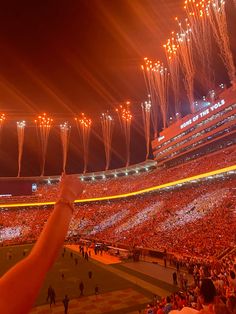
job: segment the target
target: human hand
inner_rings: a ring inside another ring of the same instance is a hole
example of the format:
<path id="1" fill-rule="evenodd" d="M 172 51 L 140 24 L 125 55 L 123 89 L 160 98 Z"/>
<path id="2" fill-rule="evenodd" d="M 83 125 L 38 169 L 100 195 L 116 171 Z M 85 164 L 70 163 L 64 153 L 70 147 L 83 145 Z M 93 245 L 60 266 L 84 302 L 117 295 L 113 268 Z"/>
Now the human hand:
<path id="1" fill-rule="evenodd" d="M 78 175 L 68 175 L 62 174 L 60 186 L 59 191 L 59 199 L 63 199 L 69 202 L 73 203 L 82 193 L 84 188 Z"/>

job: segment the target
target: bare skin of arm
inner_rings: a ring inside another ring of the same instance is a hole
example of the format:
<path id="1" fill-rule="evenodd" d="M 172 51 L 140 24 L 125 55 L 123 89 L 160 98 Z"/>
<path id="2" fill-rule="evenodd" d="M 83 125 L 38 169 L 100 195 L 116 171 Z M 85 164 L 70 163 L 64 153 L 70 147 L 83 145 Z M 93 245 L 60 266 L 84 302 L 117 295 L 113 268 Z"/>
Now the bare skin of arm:
<path id="1" fill-rule="evenodd" d="M 64 200 L 72 203 L 82 192 L 82 187 L 79 179 L 73 176 L 64 176 L 61 183 L 61 187 L 59 196 L 59 200 L 63 197 L 63 201 L 56 204 L 53 211 L 48 220 L 35 245 L 30 254 L 25 259 L 18 263 L 5 274 L 0 280 L 0 313 L 9 314 L 22 314 L 29 313 L 33 305 L 45 278 L 47 272 L 54 262 L 62 246 L 67 233 L 70 221 L 72 217 L 72 210 L 70 206 L 64 202 Z"/>

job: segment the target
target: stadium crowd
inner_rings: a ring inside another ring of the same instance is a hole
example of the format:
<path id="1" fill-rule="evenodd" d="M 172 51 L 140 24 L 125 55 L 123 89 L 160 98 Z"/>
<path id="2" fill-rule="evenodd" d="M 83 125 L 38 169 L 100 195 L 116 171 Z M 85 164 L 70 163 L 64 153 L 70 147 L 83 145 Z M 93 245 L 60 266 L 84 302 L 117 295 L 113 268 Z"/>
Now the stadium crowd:
<path id="1" fill-rule="evenodd" d="M 175 167 L 168 168 L 162 167 L 150 172 L 135 174 L 123 177 L 85 182 L 86 187 L 82 196 L 83 199 L 97 197 L 109 196 L 136 191 L 174 181 L 190 177 L 198 174 L 207 172 L 234 165 L 236 161 L 236 151 L 233 146 L 228 148 L 179 165 Z M 25 203 L 38 202 L 55 201 L 58 191 L 58 183 L 47 184 L 39 184 L 37 190 L 33 195 L 27 196 L 12 196 L 0 198 L 0 204 L 15 203 Z"/>
<path id="2" fill-rule="evenodd" d="M 235 164 L 236 160 L 236 150 L 231 147 L 222 151 L 205 156 L 199 159 L 193 160 L 175 167 L 166 169 L 166 168 L 157 169 L 151 172 L 136 174 L 118 178 L 93 181 L 86 184 L 86 188 L 82 197 L 85 198 L 100 197 L 132 192 L 139 190 L 181 179 L 222 168 Z M 41 185 L 37 192 L 37 195 L 45 200 L 54 200 L 57 192 L 56 186 L 52 187 L 49 185 Z"/>
<path id="3" fill-rule="evenodd" d="M 215 257 L 229 247 L 233 246 L 235 242 L 235 235 L 232 231 L 236 229 L 236 217 L 235 213 L 236 203 L 235 192 L 236 178 L 228 178 L 215 181 L 210 180 L 201 184 L 197 184 L 154 194 L 146 194 L 122 200 L 91 203 L 87 203 L 75 207 L 74 215 L 70 224 L 69 235 L 78 235 L 88 239 L 95 239 L 109 243 L 129 247 L 143 247 L 161 251 L 166 250 L 171 253 L 206 258 L 204 259 Z M 0 219 L 0 239 L 3 244 L 32 242 L 37 238 L 51 211 L 50 207 L 32 208 L 6 209 Z"/>
<path id="4" fill-rule="evenodd" d="M 176 274 L 178 279 L 174 284 L 178 284 L 180 290 L 165 298 L 159 299 L 155 296 L 150 304 L 149 303 L 144 311 L 145 314 L 163 314 L 168 313 L 175 314 L 180 313 L 231 314 L 236 314 L 236 249 L 234 249 L 223 258 L 213 262 L 187 258 L 175 258 L 175 263 L 180 265 L 186 269 L 189 273 L 193 274 L 194 281 L 190 284 L 182 272 L 179 272 L 179 267 Z"/>
<path id="5" fill-rule="evenodd" d="M 236 181 L 235 176 L 222 176 L 221 178 L 205 180 L 199 183 L 190 183 L 184 186 L 172 188 L 149 194 L 144 194 L 130 198 L 100 202 L 87 203 L 76 205 L 67 237 L 68 240 L 82 238 L 93 241 L 98 241 L 118 247 L 124 247 L 130 250 L 137 249 L 142 250 L 147 249 L 159 251 L 166 255 L 169 262 L 177 267 L 178 284 L 181 291 L 161 300 L 155 298 L 147 307 L 144 313 L 153 314 L 165 314 L 172 310 L 180 310 L 186 306 L 198 308 L 199 293 L 201 284 L 204 278 L 210 278 L 216 289 L 217 306 L 224 307 L 223 311 L 214 313 L 235 313 L 236 301 L 235 295 L 236 291 L 236 238 L 234 230 L 236 230 L 236 195 L 235 191 Z M 117 179 L 103 180 L 86 184 L 86 191 L 83 195 L 84 198 L 89 197 L 116 194 L 140 189 L 228 166 L 235 163 L 236 153 L 234 149 L 230 148 L 222 152 L 213 154 L 177 167 L 166 169 L 158 169 L 154 171 Z M 0 245 L 8 245 L 35 242 L 39 235 L 52 210 L 52 206 L 41 206 L 39 207 L 25 207 L 0 209 L 4 213 L 0 217 Z M 31 200 L 54 200 L 58 190 L 57 185 L 42 185 L 36 195 L 31 196 Z M 194 276 L 194 284 L 188 283 L 178 272 L 179 264 Z M 232 312 L 227 312 L 230 307 Z"/>

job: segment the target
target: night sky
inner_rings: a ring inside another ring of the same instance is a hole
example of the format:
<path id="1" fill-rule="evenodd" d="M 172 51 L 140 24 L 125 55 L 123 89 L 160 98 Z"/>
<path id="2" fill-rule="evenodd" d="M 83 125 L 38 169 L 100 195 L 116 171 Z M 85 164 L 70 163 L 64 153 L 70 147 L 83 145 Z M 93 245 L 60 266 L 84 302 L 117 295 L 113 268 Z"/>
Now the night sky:
<path id="1" fill-rule="evenodd" d="M 23 117 L 29 122 L 25 132 L 25 141 L 22 170 L 22 175 L 40 175 L 39 148 L 33 121 L 36 116 L 45 111 L 55 119 L 55 126 L 83 111 L 94 120 L 90 146 L 89 171 L 103 170 L 105 163 L 104 149 L 101 139 L 101 130 L 99 115 L 107 109 L 112 110 L 123 101 L 130 100 L 134 114 L 134 123 L 132 128 L 131 151 L 131 164 L 145 160 L 145 142 L 143 136 L 140 103 L 146 99 L 147 94 L 140 66 L 144 57 L 164 60 L 164 51 L 162 47 L 172 30 L 176 29 L 175 16 L 184 16 L 183 0 L 84 0 L 12 1 L 0 1 L 0 111 L 6 114 L 7 120 L 2 131 L 0 151 L 0 176 L 15 176 L 17 172 L 17 139 L 15 122 Z M 50 133 L 46 167 L 46 174 L 60 174 L 62 161 L 59 133 L 59 127 L 54 127 Z M 76 129 L 74 126 L 71 133 L 71 141 L 69 149 L 68 173 L 81 172 L 83 168 L 80 140 Z M 125 166 L 125 153 L 121 131 L 117 124 L 114 134 L 112 162 L 112 168 Z M 219 61 L 220 79 L 228 80 Z M 233 30 L 233 21 L 230 25 L 230 34 Z M 229 19 L 233 19 L 231 11 Z M 195 95 L 200 97 L 201 91 Z"/>

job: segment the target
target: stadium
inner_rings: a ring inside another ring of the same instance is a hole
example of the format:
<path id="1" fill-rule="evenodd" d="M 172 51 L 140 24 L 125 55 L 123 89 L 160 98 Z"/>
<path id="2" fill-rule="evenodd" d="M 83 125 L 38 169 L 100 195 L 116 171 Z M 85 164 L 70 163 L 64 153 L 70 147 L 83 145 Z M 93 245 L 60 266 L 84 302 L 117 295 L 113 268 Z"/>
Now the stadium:
<path id="1" fill-rule="evenodd" d="M 28 122 L 21 119 L 16 122 L 18 143 L 17 176 L 0 176 L 0 268 L 3 285 L 8 279 L 10 288 L 14 281 L 23 290 L 29 288 L 33 278 L 50 255 L 53 237 L 65 230 L 57 250 L 41 275 L 42 281 L 38 288 L 37 298 L 24 307 L 15 291 L 17 309 L 9 304 L 9 313 L 64 313 L 151 314 L 186 313 L 236 313 L 236 123 L 236 85 L 233 52 L 220 41 L 222 36 L 214 37 L 230 82 L 226 85 L 221 84 L 201 100 L 195 101 L 193 79 L 189 72 L 193 56 L 189 57 L 191 39 L 198 49 L 198 40 L 203 40 L 202 49 L 208 48 L 201 27 L 207 27 L 208 32 L 222 31 L 219 25 L 212 26 L 225 17 L 225 1 L 200 2 L 202 6 L 201 10 L 190 1 L 185 2 L 190 25 L 182 37 L 179 32 L 164 45 L 167 57 L 168 69 L 160 63 L 144 59 L 142 70 L 149 100 L 141 104 L 145 160 L 137 163 L 131 163 L 131 125 L 134 118 L 131 103 L 123 102 L 115 110 L 103 113 L 100 118 L 102 130 L 101 138 L 104 146 L 105 170 L 90 171 L 89 158 L 89 142 L 93 122 L 85 113 L 73 116 L 58 125 L 62 151 L 61 171 L 70 175 L 45 175 L 48 141 L 54 120 L 45 113 L 36 117 L 34 124 L 40 144 L 40 175 L 22 176 L 24 141 L 24 132 Z M 73 122 L 80 136 L 84 167 L 81 173 L 71 173 L 68 164 L 70 134 Z M 119 144 L 125 148 L 125 166 L 111 167 L 112 153 L 112 134 L 114 126 L 114 112 L 116 112 L 120 125 Z M 181 91 L 177 87 L 176 66 L 185 68 L 182 72 L 189 106 L 186 113 L 177 101 Z M 17 266 L 34 255 L 35 270 L 14 278 Z M 214 288 L 213 300 L 205 303 L 201 288 L 206 280 L 210 281 Z M 70 218 L 62 216 L 52 223 L 52 218 L 59 205 L 71 214 Z M 3 112 L 0 116 L 0 133 L 9 118 Z M 170 85 L 172 90 L 173 109 L 167 106 Z M 192 17 L 192 11 L 204 16 L 204 22 Z M 35 248 L 44 236 L 44 241 L 38 254 L 34 254 Z M 208 24 L 204 12 L 214 15 Z M 208 83 L 211 78 L 208 71 L 203 78 Z M 195 26 L 199 30 L 200 39 L 196 39 Z M 73 184 L 78 184 L 78 191 L 73 191 Z M 0 309 L 5 309 L 4 302 L 0 301 Z M 229 41 L 227 25 L 224 34 Z M 72 192 L 76 195 L 73 199 L 67 198 Z M 51 232 L 45 232 L 51 221 Z M 68 221 L 68 228 L 64 227 L 64 221 Z M 179 60 L 175 61 L 176 48 Z M 4 291 L 3 299 L 9 293 Z"/>

